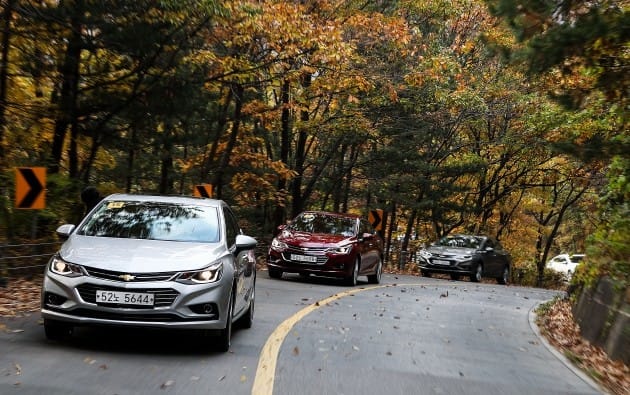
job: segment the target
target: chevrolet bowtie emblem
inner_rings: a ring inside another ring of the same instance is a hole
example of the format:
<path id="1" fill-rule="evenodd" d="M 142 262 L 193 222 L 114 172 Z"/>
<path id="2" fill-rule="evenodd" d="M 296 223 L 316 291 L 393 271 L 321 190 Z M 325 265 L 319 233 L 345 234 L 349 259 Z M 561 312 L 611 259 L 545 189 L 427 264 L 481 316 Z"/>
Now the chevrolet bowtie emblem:
<path id="1" fill-rule="evenodd" d="M 127 281 L 127 282 L 135 279 L 135 276 L 128 274 L 123 274 L 125 275 L 121 275 L 118 277 L 125 281 Z"/>

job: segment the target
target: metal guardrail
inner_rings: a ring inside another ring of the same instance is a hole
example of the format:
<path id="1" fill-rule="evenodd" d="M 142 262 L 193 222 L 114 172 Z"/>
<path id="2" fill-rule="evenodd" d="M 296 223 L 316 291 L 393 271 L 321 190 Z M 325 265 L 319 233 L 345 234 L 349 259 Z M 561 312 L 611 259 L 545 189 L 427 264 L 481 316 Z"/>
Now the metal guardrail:
<path id="1" fill-rule="evenodd" d="M 62 242 L 44 242 L 40 243 L 10 244 L 0 244 L 0 278 L 5 277 L 10 277 L 26 273 L 30 273 L 42 270 L 50 258 L 60 246 Z"/>

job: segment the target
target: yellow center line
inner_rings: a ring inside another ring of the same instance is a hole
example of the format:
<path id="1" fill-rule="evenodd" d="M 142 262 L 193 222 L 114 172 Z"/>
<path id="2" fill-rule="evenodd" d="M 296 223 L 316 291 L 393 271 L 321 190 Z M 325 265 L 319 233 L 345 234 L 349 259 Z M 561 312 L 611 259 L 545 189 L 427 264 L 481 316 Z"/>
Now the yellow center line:
<path id="1" fill-rule="evenodd" d="M 280 348 L 284 340 L 294 325 L 298 322 L 305 316 L 319 308 L 328 304 L 338 299 L 363 291 L 389 287 L 415 285 L 421 284 L 388 284 L 386 285 L 375 286 L 364 288 L 357 288 L 342 292 L 336 294 L 316 302 L 302 309 L 281 323 L 268 338 L 261 352 L 252 389 L 252 395 L 272 395 L 274 383 L 277 360 Z"/>

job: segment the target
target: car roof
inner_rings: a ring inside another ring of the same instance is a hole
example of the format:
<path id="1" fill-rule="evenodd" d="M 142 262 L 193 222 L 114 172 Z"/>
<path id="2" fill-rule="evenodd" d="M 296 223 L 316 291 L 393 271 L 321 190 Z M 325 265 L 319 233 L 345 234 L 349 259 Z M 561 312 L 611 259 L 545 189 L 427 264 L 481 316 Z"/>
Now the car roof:
<path id="1" fill-rule="evenodd" d="M 199 205 L 213 207 L 219 207 L 227 204 L 222 200 L 199 197 L 180 195 L 162 195 L 140 194 L 131 194 L 117 193 L 115 194 L 111 194 L 104 198 L 105 201 L 114 201 L 121 200 L 125 201 L 148 202 L 173 203 L 178 204 L 184 204 Z"/>

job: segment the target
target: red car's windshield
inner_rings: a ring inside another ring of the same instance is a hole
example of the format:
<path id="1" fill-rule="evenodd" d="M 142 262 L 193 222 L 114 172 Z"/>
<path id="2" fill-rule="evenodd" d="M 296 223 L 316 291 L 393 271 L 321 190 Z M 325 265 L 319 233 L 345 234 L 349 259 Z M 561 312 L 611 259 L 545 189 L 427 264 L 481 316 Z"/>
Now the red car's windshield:
<path id="1" fill-rule="evenodd" d="M 331 234 L 347 236 L 352 236 L 356 235 L 355 227 L 356 221 L 355 219 L 328 215 L 312 213 L 304 213 L 296 218 L 287 228 L 289 230 L 299 232 Z"/>

